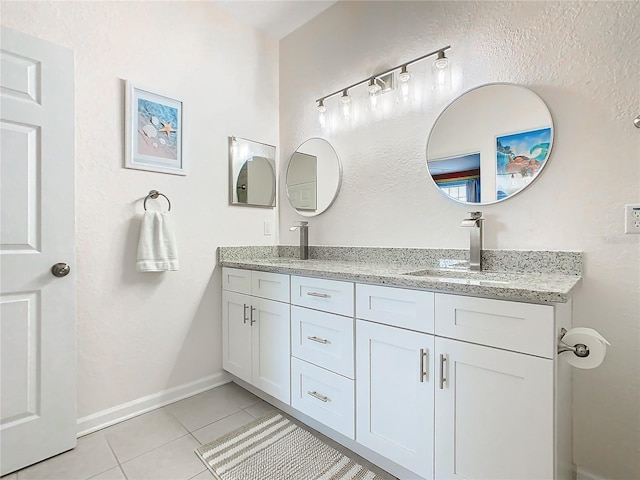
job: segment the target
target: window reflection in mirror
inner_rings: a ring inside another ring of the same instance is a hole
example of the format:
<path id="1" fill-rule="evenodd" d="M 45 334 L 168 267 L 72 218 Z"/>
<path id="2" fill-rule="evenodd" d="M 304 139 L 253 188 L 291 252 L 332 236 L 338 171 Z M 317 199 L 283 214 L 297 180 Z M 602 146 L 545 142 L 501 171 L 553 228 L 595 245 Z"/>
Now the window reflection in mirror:
<path id="1" fill-rule="evenodd" d="M 275 146 L 268 145 L 237 137 L 229 137 L 230 199 L 230 204 L 235 205 L 266 207 L 272 208 L 276 206 L 275 199 L 276 188 L 275 181 Z"/>
<path id="2" fill-rule="evenodd" d="M 441 192 L 450 198 L 463 203 L 486 204 L 498 202 L 518 193 L 535 180 L 545 165 L 551 149 L 553 134 L 552 120 L 548 108 L 535 93 L 522 86 L 510 84 L 489 84 L 472 89 L 456 99 L 443 111 L 434 124 L 427 145 L 427 166 L 432 179 Z"/>
<path id="3" fill-rule="evenodd" d="M 337 197 L 340 188 L 342 171 L 341 164 L 335 151 L 329 142 L 320 138 L 311 138 L 298 147 L 290 159 L 286 177 L 286 190 L 289 201 L 299 214 L 303 216 L 313 216 L 321 214 L 331 206 Z"/>

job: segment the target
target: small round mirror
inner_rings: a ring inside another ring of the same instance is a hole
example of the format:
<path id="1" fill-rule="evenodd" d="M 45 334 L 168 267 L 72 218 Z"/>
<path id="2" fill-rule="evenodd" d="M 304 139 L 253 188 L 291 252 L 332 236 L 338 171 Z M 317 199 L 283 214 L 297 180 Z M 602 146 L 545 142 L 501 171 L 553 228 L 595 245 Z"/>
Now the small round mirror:
<path id="1" fill-rule="evenodd" d="M 290 160 L 286 176 L 286 191 L 290 203 L 301 216 L 316 216 L 327 210 L 334 202 L 340 189 L 342 172 L 341 164 L 335 151 L 329 142 L 320 138 L 311 138 L 303 143 L 294 153 Z"/>
<path id="2" fill-rule="evenodd" d="M 427 167 L 433 181 L 443 194 L 459 202 L 469 204 L 491 204 L 507 199 L 523 190 L 537 178 L 546 164 L 553 142 L 553 125 L 550 113 L 545 103 L 532 91 L 522 86 L 511 84 L 488 84 L 470 90 L 456 99 L 440 114 L 431 131 L 427 145 Z"/>

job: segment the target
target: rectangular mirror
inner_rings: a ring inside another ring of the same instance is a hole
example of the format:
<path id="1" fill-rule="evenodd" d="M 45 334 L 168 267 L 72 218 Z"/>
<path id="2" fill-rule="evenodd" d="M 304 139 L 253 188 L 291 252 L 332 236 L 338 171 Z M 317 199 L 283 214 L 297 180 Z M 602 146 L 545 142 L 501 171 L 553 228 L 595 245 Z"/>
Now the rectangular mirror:
<path id="1" fill-rule="evenodd" d="M 277 147 L 233 136 L 229 140 L 230 204 L 235 205 L 274 208 L 276 204 L 275 155 Z"/>

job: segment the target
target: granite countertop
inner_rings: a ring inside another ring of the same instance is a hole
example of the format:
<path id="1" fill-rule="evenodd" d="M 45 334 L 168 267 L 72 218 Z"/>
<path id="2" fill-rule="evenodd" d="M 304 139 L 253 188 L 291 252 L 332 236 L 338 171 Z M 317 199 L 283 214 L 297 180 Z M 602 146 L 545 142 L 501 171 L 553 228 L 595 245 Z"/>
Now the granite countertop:
<path id="1" fill-rule="evenodd" d="M 301 260 L 294 258 L 294 247 L 273 247 L 271 251 L 253 247 L 219 247 L 219 266 L 279 273 L 318 277 L 355 282 L 422 289 L 441 292 L 538 303 L 565 303 L 570 299 L 572 291 L 581 281 L 582 257 L 580 252 L 541 252 L 495 251 L 487 253 L 487 262 L 493 269 L 480 272 L 472 272 L 467 269 L 468 261 L 464 257 L 464 251 L 424 249 L 369 249 L 362 247 L 355 254 L 352 247 L 342 252 L 332 250 L 346 247 L 317 247 L 315 253 L 312 246 L 310 257 L 323 257 Z"/>

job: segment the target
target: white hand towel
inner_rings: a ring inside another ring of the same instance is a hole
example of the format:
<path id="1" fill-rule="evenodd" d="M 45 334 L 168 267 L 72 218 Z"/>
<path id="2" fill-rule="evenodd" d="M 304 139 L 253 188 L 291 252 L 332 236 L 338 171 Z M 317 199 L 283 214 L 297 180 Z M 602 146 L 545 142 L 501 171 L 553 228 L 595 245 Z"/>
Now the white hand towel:
<path id="1" fill-rule="evenodd" d="M 178 265 L 177 250 L 174 232 L 170 218 L 167 213 L 155 211 L 145 211 L 142 221 L 138 247 L 136 267 L 138 272 L 178 271 Z"/>

